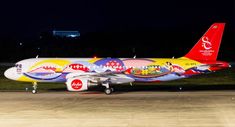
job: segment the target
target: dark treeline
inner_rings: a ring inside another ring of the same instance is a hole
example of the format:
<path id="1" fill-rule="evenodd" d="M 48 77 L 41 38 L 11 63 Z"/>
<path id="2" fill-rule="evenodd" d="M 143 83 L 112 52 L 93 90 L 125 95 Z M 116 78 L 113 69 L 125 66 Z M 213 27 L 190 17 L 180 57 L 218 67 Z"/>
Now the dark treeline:
<path id="1" fill-rule="evenodd" d="M 145 57 L 151 58 L 154 57 L 167 57 L 169 58 L 174 57 L 176 58 L 182 56 L 188 52 L 203 34 L 207 29 L 197 29 L 196 28 L 197 32 L 180 32 L 180 30 L 176 28 L 176 29 L 171 31 L 161 30 L 163 29 L 157 30 L 150 29 L 146 30 L 136 30 L 121 32 L 91 32 L 81 36 L 80 38 L 67 38 L 53 37 L 50 33 L 44 32 L 37 39 L 23 40 L 14 39 L 11 37 L 5 37 L 0 40 L 0 51 L 1 49 L 0 60 L 2 62 L 15 62 L 22 59 L 30 58 L 38 56 L 41 57 L 91 57 L 95 56 L 100 57 L 132 57 L 135 55 L 140 58 Z M 223 60 L 234 61 L 235 59 L 234 50 L 235 52 L 234 40 L 233 33 L 231 29 L 226 29 L 224 35 L 219 55 L 219 59 Z M 191 30 L 185 30 L 188 31 L 193 31 Z"/>

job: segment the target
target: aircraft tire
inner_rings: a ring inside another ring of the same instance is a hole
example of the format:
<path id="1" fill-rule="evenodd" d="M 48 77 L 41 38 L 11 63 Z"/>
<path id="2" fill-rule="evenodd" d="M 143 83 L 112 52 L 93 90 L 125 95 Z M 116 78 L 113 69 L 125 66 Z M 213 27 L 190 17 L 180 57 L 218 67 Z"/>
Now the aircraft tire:
<path id="1" fill-rule="evenodd" d="M 110 95 L 112 93 L 112 89 L 110 88 L 106 88 L 104 91 L 106 95 Z"/>
<path id="2" fill-rule="evenodd" d="M 32 90 L 32 93 L 35 94 L 37 93 L 37 90 Z"/>

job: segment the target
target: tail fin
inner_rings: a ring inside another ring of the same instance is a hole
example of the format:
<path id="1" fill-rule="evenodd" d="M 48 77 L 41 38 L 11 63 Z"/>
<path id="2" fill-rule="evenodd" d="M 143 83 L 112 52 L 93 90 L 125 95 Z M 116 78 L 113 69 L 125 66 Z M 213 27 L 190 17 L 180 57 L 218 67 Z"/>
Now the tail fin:
<path id="1" fill-rule="evenodd" d="M 213 61 L 217 59 L 218 54 L 221 41 L 225 25 L 225 23 L 215 23 L 211 25 L 211 26 L 208 30 L 200 39 L 194 46 L 185 56 L 186 57 L 194 60 L 203 61 Z"/>

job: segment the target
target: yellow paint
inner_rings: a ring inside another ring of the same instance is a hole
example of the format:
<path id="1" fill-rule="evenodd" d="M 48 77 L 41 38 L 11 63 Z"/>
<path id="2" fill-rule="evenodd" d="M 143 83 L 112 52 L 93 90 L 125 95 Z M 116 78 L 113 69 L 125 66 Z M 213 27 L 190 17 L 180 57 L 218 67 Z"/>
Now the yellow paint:
<path id="1" fill-rule="evenodd" d="M 31 68 L 27 71 L 29 71 L 37 67 L 38 66 L 45 64 L 54 64 L 60 67 L 56 67 L 56 72 L 62 71 L 63 67 L 66 65 L 70 64 L 71 62 L 69 60 L 55 59 L 49 59 L 47 60 L 43 60 L 35 64 L 34 66 L 30 67 Z"/>
<path id="2" fill-rule="evenodd" d="M 35 68 L 44 64 L 52 64 L 56 65 L 56 72 L 62 72 L 62 68 L 63 69 L 65 65 L 67 65 L 71 63 L 69 60 L 55 59 L 46 59 L 48 60 L 43 60 L 38 62 L 34 65 L 31 67 L 30 67 L 28 71 L 31 71 L 32 69 L 36 69 Z M 38 80 L 32 79 L 23 75 L 18 79 L 18 81 L 33 82 L 37 81 Z"/>
<path id="3" fill-rule="evenodd" d="M 155 62 L 150 65 L 156 65 L 165 66 L 165 67 L 167 66 L 166 62 L 171 62 L 169 63 L 175 64 L 181 66 L 184 70 L 185 68 L 185 70 L 201 64 L 201 63 L 194 60 L 193 60 L 183 57 L 176 59 L 167 59 L 161 58 L 163 59 L 157 58 L 156 58 L 153 60 L 157 62 Z"/>
<path id="4" fill-rule="evenodd" d="M 23 75 L 16 81 L 18 81 L 31 82 L 35 82 L 38 81 L 27 77 Z"/>
<path id="5" fill-rule="evenodd" d="M 90 63 L 94 63 L 99 60 L 104 58 L 93 58 L 87 61 Z"/>
<path id="6" fill-rule="evenodd" d="M 148 74 L 148 70 L 142 70 L 141 74 L 143 75 L 147 75 Z"/>

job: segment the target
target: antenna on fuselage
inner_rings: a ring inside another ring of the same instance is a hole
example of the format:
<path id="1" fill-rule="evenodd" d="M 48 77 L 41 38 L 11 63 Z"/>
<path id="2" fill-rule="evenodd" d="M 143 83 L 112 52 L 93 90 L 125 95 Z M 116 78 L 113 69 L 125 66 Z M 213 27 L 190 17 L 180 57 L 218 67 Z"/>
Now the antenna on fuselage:
<path id="1" fill-rule="evenodd" d="M 40 56 L 38 55 L 34 58 L 38 58 Z"/>
<path id="2" fill-rule="evenodd" d="M 133 58 L 134 58 L 135 60 L 136 56 L 135 54 Z"/>
<path id="3" fill-rule="evenodd" d="M 133 86 L 132 82 L 130 82 L 130 85 Z"/>
<path id="4" fill-rule="evenodd" d="M 136 51 L 135 47 L 131 49 L 133 50 L 132 51 L 134 55 L 133 57 L 135 60 L 136 56 Z"/>

